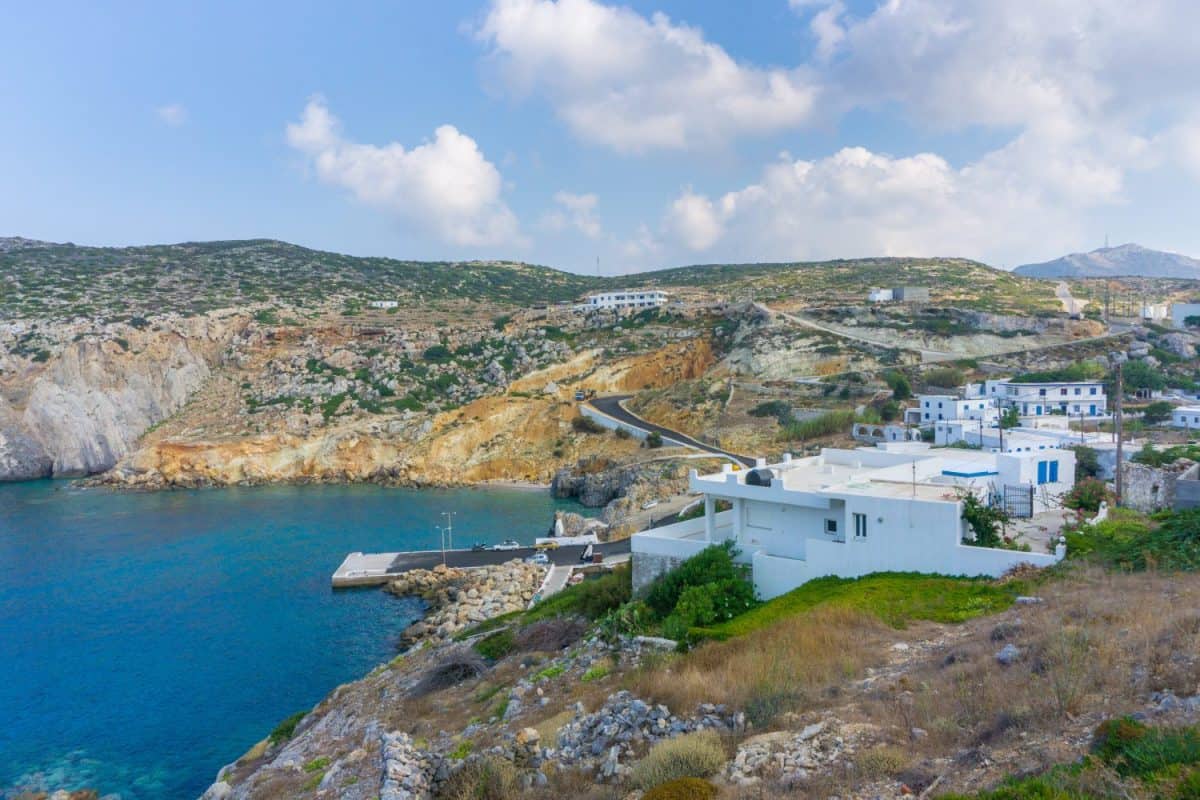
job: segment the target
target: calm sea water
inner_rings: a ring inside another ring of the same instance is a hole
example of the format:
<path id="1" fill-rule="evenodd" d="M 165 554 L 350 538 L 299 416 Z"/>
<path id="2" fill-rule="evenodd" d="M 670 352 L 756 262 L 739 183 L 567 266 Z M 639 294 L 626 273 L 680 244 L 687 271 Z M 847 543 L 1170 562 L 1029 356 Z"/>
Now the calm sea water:
<path id="1" fill-rule="evenodd" d="M 455 542 L 496 541 L 513 536 L 529 541 L 548 527 L 556 503 L 546 493 L 514 490 L 415 491 L 368 486 L 274 487 L 134 494 L 78 489 L 67 482 L 0 484 L 0 798 L 6 787 L 45 781 L 53 788 L 92 787 L 128 800 L 175 800 L 199 795 L 217 772 L 294 711 L 310 708 L 336 685 L 359 677 L 394 654 L 398 634 L 420 614 L 419 604 L 370 589 L 332 592 L 328 578 L 347 552 L 435 548 L 440 511 L 456 510 Z"/>

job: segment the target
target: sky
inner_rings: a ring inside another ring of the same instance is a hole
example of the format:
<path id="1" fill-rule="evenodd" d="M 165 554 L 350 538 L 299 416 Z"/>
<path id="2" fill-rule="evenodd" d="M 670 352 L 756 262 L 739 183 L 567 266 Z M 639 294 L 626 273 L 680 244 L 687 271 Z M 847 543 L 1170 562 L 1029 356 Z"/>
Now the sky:
<path id="1" fill-rule="evenodd" d="M 638 0 L 620 4 L 588 0 L 443 0 L 439 2 L 65 2 L 47 1 L 6 7 L 0 70 L 0 234 L 105 246 L 265 237 L 343 253 L 429 260 L 512 259 L 605 276 L 686 264 L 893 256 L 960 256 L 1006 268 L 1123 241 L 1200 256 L 1200 48 L 1195 46 L 1200 10 L 1195 0 L 788 0 Z"/>

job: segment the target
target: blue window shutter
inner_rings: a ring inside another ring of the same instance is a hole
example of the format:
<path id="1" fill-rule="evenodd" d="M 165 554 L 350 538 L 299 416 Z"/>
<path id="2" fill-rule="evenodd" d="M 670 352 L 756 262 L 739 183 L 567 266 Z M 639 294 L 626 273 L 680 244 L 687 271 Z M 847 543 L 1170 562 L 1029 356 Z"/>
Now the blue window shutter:
<path id="1" fill-rule="evenodd" d="M 1047 482 L 1047 461 L 1039 461 L 1037 468 L 1037 482 L 1039 485 Z"/>
<path id="2" fill-rule="evenodd" d="M 1049 462 L 1049 482 L 1054 483 L 1058 482 L 1058 472 L 1059 462 L 1056 460 Z"/>

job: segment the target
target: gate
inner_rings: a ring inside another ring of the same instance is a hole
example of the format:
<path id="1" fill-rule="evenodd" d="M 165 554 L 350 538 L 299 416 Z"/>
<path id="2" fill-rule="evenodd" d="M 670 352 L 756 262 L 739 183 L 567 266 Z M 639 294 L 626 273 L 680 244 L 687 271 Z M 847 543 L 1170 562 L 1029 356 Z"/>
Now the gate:
<path id="1" fill-rule="evenodd" d="M 1012 518 L 1029 518 L 1033 516 L 1033 497 L 1034 487 L 1030 485 L 1004 485 L 1004 510 Z"/>

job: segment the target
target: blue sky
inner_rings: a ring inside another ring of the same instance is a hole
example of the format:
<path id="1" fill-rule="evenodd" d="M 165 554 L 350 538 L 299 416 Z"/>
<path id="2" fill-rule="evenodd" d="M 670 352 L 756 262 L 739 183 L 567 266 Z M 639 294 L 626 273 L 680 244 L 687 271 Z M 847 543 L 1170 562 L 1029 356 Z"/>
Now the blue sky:
<path id="1" fill-rule="evenodd" d="M 892 255 L 959 255 L 1007 266 L 1098 246 L 1104 237 L 1200 255 L 1194 210 L 1200 194 L 1200 62 L 1191 38 L 1200 8 L 1179 0 L 1131 4 L 1109 0 L 1053 0 L 1000 4 L 979 0 L 636 2 L 618 5 L 585 0 L 461 0 L 441 3 L 203 3 L 21 4 L 5 11 L 5 45 L 0 51 L 0 234 L 104 245 L 265 236 L 347 253 L 428 259 L 513 258 L 581 271 L 622 272 L 687 263 Z"/>

